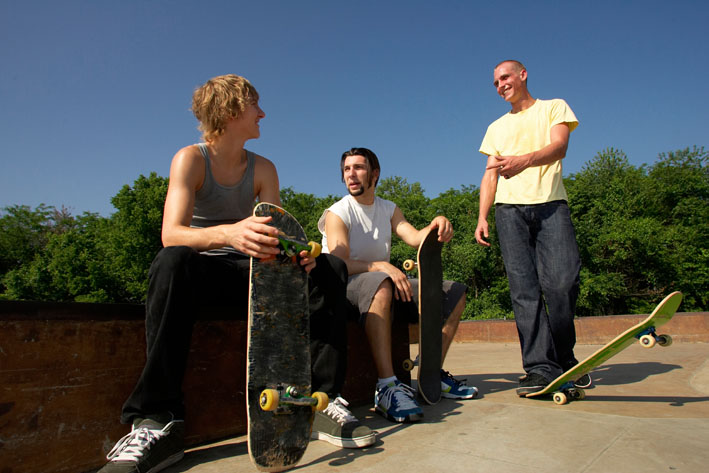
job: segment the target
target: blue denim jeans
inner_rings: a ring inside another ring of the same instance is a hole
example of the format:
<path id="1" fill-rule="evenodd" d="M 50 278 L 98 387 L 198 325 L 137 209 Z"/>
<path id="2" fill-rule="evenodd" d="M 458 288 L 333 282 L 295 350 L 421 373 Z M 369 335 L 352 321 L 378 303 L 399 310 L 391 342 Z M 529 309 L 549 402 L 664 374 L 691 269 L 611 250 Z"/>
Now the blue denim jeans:
<path id="1" fill-rule="evenodd" d="M 566 370 L 577 363 L 573 353 L 576 338 L 574 324 L 575 308 L 579 290 L 580 257 L 568 206 L 564 200 L 532 205 L 497 204 L 495 213 L 497 231 L 509 283 L 512 303 L 521 346 L 523 366 L 526 373 L 536 372 L 550 379 L 556 378 Z"/>

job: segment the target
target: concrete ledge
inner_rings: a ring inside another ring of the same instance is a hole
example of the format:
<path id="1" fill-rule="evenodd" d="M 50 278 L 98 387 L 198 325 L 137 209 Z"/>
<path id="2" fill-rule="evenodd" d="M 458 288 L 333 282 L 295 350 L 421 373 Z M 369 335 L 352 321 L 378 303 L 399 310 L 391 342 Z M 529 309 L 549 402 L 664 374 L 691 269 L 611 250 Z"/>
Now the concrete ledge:
<path id="1" fill-rule="evenodd" d="M 107 451 L 129 430 L 119 420 L 121 406 L 132 390 L 144 366 L 146 350 L 145 340 L 144 309 L 143 305 L 65 304 L 0 301 L 0 450 L 2 458 L 0 469 L 3 473 L 21 472 L 69 472 L 86 471 L 104 464 Z M 186 441 L 190 446 L 246 433 L 247 427 L 245 390 L 247 322 L 228 320 L 230 312 L 214 308 L 207 316 L 210 320 L 197 322 L 194 329 L 184 386 L 187 416 Z M 364 331 L 353 321 L 348 327 L 348 372 L 342 395 L 354 406 L 370 403 L 377 375 Z M 410 355 L 407 324 L 396 321 L 393 331 L 392 349 L 394 360 L 402 360 Z M 410 374 L 399 369 L 396 375 L 410 383 Z"/>
<path id="2" fill-rule="evenodd" d="M 577 337 L 577 344 L 605 344 L 631 326 L 645 319 L 648 315 L 621 315 L 577 318 L 575 322 Z M 461 322 L 455 338 L 456 342 L 516 343 L 519 341 L 514 320 L 483 320 L 479 321 L 465 321 Z M 709 312 L 692 312 L 688 313 L 678 313 L 662 328 L 662 332 L 670 334 L 675 342 L 709 342 Z M 410 338 L 412 342 L 418 340 L 417 331 L 410 328 Z"/>

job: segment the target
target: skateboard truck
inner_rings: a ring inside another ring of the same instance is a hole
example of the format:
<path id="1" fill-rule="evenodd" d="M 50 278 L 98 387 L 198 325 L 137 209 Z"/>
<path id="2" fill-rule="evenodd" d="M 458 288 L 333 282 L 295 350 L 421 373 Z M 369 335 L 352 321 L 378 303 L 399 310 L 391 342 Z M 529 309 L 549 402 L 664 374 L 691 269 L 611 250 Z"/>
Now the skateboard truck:
<path id="1" fill-rule="evenodd" d="M 329 400 L 327 394 L 320 392 L 313 393 L 312 396 L 305 395 L 301 395 L 295 387 L 289 386 L 278 385 L 276 389 L 269 388 L 262 391 L 259 400 L 260 407 L 265 411 L 277 411 L 276 414 L 285 414 L 290 412 L 289 406 L 312 406 L 315 411 L 322 411 L 327 407 Z"/>
<path id="2" fill-rule="evenodd" d="M 658 344 L 663 347 L 669 347 L 672 343 L 672 337 L 666 334 L 662 334 L 658 335 L 654 326 L 651 326 L 642 332 L 636 335 L 636 337 L 639 341 L 640 345 L 646 348 L 651 348 Z"/>
<path id="3" fill-rule="evenodd" d="M 319 243 L 311 241 L 306 243 L 303 241 L 291 238 L 279 232 L 278 238 L 279 242 L 279 246 L 281 249 L 281 254 L 290 257 L 295 257 L 302 251 L 307 251 L 311 257 L 315 258 L 320 255 L 322 248 Z"/>
<path id="4" fill-rule="evenodd" d="M 585 397 L 585 391 L 581 388 L 576 388 L 573 382 L 568 382 L 559 388 L 559 390 L 553 394 L 552 398 L 554 403 L 558 405 L 562 405 L 567 403 L 571 400 L 583 400 Z"/>

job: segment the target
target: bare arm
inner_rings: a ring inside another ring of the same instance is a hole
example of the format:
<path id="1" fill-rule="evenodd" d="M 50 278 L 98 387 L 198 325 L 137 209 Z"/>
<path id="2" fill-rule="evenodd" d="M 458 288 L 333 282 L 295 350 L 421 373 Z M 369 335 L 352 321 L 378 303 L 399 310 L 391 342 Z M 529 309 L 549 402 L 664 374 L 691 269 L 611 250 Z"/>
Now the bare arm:
<path id="1" fill-rule="evenodd" d="M 552 127 L 550 131 L 550 136 L 551 140 L 550 144 L 534 152 L 519 156 L 493 156 L 494 161 L 488 161 L 487 170 L 497 168 L 502 176 L 506 178 L 513 177 L 529 167 L 538 166 L 555 162 L 565 157 L 568 145 L 570 131 L 567 123 L 560 123 Z"/>
<path id="2" fill-rule="evenodd" d="M 418 248 L 426 230 L 430 228 L 438 228 L 439 241 L 444 242 L 450 241 L 453 235 L 453 230 L 452 225 L 446 217 L 442 216 L 435 217 L 429 225 L 420 230 L 416 230 L 405 218 L 402 211 L 396 206 L 392 219 L 392 231 L 406 243 L 414 248 Z"/>
<path id="3" fill-rule="evenodd" d="M 358 274 L 368 272 L 380 271 L 385 273 L 391 278 L 395 288 L 395 298 L 410 301 L 412 296 L 411 286 L 405 274 L 387 261 L 381 261 L 369 262 L 350 259 L 349 231 L 347 227 L 339 216 L 334 213 L 329 211 L 326 215 L 325 224 L 325 232 L 330 253 L 340 258 L 346 263 L 349 275 Z"/>
<path id="4" fill-rule="evenodd" d="M 493 204 L 496 191 L 499 172 L 499 164 L 495 166 L 496 160 L 496 156 L 489 156 L 486 170 L 481 182 L 480 191 L 480 197 L 478 221 L 475 233 L 476 241 L 481 245 L 490 247 L 490 244 L 485 240 L 489 238 L 489 228 L 487 220 L 490 210 Z"/>
<path id="5" fill-rule="evenodd" d="M 279 180 L 275 165 L 269 160 L 263 157 L 257 155 L 255 164 L 254 191 L 260 202 L 266 202 L 281 206 Z"/>

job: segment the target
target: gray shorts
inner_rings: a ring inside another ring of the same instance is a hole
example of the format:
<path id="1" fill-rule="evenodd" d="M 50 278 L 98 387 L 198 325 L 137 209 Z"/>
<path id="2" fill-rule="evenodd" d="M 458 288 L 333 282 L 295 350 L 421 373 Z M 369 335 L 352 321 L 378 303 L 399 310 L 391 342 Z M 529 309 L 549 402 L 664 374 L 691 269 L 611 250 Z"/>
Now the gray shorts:
<path id="1" fill-rule="evenodd" d="M 384 280 L 390 278 L 385 272 L 367 272 L 354 275 L 349 277 L 347 288 L 347 298 L 358 310 L 360 324 L 364 325 L 365 320 L 376 291 Z M 446 321 L 463 295 L 468 290 L 467 286 L 461 283 L 445 280 L 442 286 L 443 299 L 442 324 Z M 410 323 L 418 323 L 418 279 L 409 278 L 412 288 L 412 301 L 406 302 L 393 299 L 393 313 L 398 317 L 404 317 Z"/>

